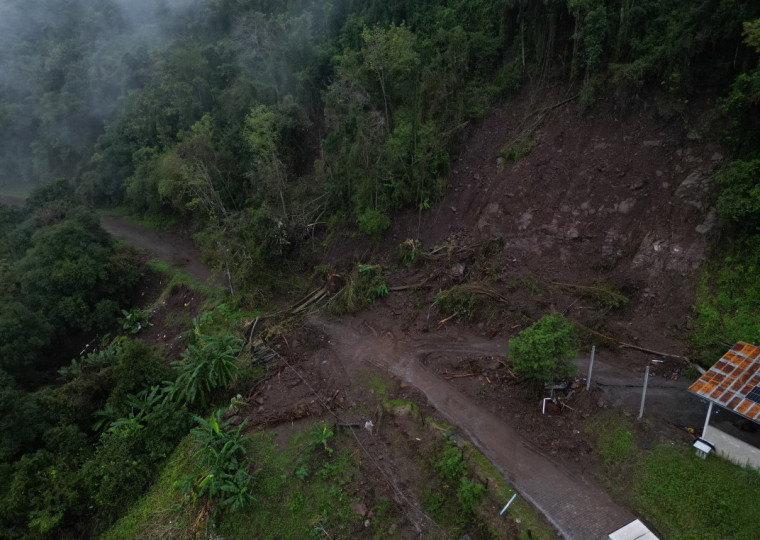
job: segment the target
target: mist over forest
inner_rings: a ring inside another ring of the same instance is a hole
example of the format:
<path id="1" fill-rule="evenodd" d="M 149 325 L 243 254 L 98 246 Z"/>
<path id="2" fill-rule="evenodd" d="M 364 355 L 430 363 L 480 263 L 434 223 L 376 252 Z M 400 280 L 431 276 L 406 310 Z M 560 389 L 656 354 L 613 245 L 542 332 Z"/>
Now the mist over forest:
<path id="1" fill-rule="evenodd" d="M 723 235 L 749 283 L 760 261 L 740 259 L 760 252 L 758 175 L 760 170 L 760 3 L 752 0 L 289 0 L 0 0 L 0 193 L 26 197 L 24 208 L 0 207 L 0 432 L 15 434 L 0 441 L 0 538 L 78 538 L 102 535 L 152 485 L 156 474 L 199 417 L 212 414 L 212 403 L 229 402 L 234 377 L 219 377 L 225 383 L 188 382 L 193 375 L 129 333 L 143 328 L 136 290 L 151 274 L 136 250 L 114 242 L 100 227 L 96 209 L 122 212 L 137 220 L 173 227 L 192 237 L 209 264 L 235 292 L 235 308 L 216 308 L 186 324 L 197 352 L 205 342 L 225 362 L 240 350 L 235 309 L 254 311 L 288 287 L 287 274 L 312 265 L 315 244 L 334 242 L 343 234 L 377 247 L 399 211 L 423 213 L 446 194 L 453 161 L 470 129 L 520 93 L 563 92 L 578 103 L 580 114 L 593 115 L 596 107 L 619 114 L 649 114 L 721 143 L 728 165 L 714 177 Z M 754 303 L 740 303 L 736 294 L 710 296 L 711 287 L 729 286 L 736 273 L 704 282 L 705 307 L 699 313 L 699 345 L 714 354 L 717 342 L 760 330 Z M 246 477 L 226 486 L 247 505 Z M 184 366 L 198 360 L 188 345 Z"/>

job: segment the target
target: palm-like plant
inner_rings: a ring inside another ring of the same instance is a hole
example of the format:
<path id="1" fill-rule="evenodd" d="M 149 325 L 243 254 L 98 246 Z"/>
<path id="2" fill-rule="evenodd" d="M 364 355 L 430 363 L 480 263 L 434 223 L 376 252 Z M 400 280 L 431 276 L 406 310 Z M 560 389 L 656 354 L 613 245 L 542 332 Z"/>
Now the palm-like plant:
<path id="1" fill-rule="evenodd" d="M 170 396 L 174 399 L 185 402 L 192 405 L 198 402 L 205 406 L 208 396 L 215 390 L 227 386 L 235 377 L 238 371 L 235 361 L 242 345 L 242 340 L 233 335 L 228 331 L 223 337 L 214 337 L 200 333 L 199 326 L 195 326 L 195 344 L 190 344 L 182 356 L 182 360 L 173 362 L 172 366 L 176 368 L 179 373 L 171 388 Z"/>
<path id="2" fill-rule="evenodd" d="M 192 430 L 198 449 L 194 456 L 197 460 L 195 470 L 184 479 L 179 485 L 185 494 L 191 494 L 195 497 L 204 497 L 214 505 L 215 511 L 221 509 L 235 512 L 253 499 L 249 489 L 252 479 L 245 467 L 246 445 L 252 440 L 241 433 L 247 421 L 234 428 L 230 424 L 230 420 L 222 421 L 222 409 L 216 409 L 208 419 L 197 417 L 198 426 Z"/>

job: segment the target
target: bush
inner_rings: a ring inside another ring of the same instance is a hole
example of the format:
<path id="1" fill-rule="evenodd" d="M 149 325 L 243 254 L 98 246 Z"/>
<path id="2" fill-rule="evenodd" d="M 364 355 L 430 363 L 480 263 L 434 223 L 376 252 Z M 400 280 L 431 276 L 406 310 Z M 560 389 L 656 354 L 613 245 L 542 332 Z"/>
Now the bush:
<path id="1" fill-rule="evenodd" d="M 138 340 L 126 340 L 118 346 L 118 353 L 113 360 L 113 374 L 117 383 L 108 400 L 108 405 L 113 408 L 117 416 L 127 416 L 130 411 L 127 396 L 131 394 L 135 394 L 150 386 L 163 384 L 167 379 L 171 379 L 173 374 L 171 370 L 165 366 L 164 360 L 156 350 Z"/>
<path id="2" fill-rule="evenodd" d="M 572 361 L 578 353 L 578 342 L 574 326 L 562 314 L 556 312 L 545 316 L 528 328 L 521 332 L 509 342 L 509 354 L 513 361 L 515 369 L 526 378 L 541 382 L 550 382 L 569 377 L 575 374 L 576 368 Z"/>
<path id="3" fill-rule="evenodd" d="M 390 227 L 390 220 L 377 210 L 367 209 L 358 217 L 357 222 L 361 231 L 369 236 L 374 243 L 379 243 L 382 233 Z"/>
<path id="4" fill-rule="evenodd" d="M 244 341 L 228 332 L 220 338 L 202 334 L 196 322 L 195 333 L 197 344 L 190 344 L 182 356 L 182 360 L 173 362 L 172 366 L 176 368 L 178 372 L 177 378 L 171 388 L 171 397 L 192 405 L 198 403 L 205 406 L 208 398 L 215 390 L 226 387 L 236 376 L 239 367 L 234 363 Z"/>

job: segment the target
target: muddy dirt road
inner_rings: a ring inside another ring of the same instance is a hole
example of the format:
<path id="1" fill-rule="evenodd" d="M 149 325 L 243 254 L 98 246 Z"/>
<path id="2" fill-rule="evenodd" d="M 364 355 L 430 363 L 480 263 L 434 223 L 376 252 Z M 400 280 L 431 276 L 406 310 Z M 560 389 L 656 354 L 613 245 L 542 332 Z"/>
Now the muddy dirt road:
<path id="1" fill-rule="evenodd" d="M 450 422 L 465 434 L 519 492 L 521 496 L 535 506 L 560 533 L 564 538 L 581 540 L 600 539 L 635 518 L 632 513 L 614 502 L 604 490 L 589 478 L 573 474 L 528 444 L 509 425 L 424 366 L 420 359 L 429 354 L 446 355 L 472 354 L 495 356 L 503 355 L 506 349 L 503 342 L 461 333 L 453 340 L 418 338 L 400 341 L 390 332 L 376 335 L 358 321 L 350 318 L 339 320 L 319 316 L 311 322 L 327 335 L 331 357 L 337 359 L 348 378 L 355 379 L 370 365 L 380 367 L 423 392 L 430 404 Z"/>
<path id="2" fill-rule="evenodd" d="M 115 217 L 102 215 L 100 219 L 101 226 L 113 237 L 126 242 L 144 251 L 150 256 L 169 263 L 176 268 L 203 282 L 207 282 L 213 275 L 211 269 L 201 261 L 200 252 L 190 240 L 170 232 L 153 230 Z"/>

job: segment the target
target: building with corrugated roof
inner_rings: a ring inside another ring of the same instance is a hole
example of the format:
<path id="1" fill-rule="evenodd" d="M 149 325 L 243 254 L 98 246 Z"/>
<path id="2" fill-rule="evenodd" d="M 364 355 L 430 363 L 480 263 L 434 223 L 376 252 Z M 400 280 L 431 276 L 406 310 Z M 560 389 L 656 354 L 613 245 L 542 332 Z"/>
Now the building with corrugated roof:
<path id="1" fill-rule="evenodd" d="M 709 404 L 702 435 L 694 445 L 699 454 L 703 456 L 714 450 L 717 454 L 743 466 L 747 465 L 760 469 L 760 365 L 760 347 L 744 342 L 738 342 L 706 372 L 689 387 L 689 391 L 707 400 Z"/>

